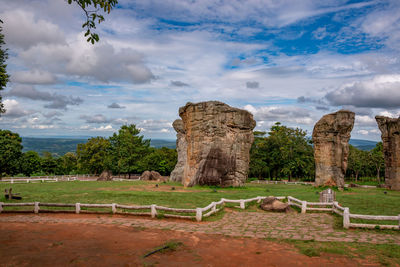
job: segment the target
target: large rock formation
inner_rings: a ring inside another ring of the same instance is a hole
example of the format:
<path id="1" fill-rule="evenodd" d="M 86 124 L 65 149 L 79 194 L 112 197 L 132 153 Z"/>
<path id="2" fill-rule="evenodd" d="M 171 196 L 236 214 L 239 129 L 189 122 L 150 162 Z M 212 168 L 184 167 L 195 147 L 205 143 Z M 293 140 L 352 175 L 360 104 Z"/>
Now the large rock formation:
<path id="1" fill-rule="evenodd" d="M 175 130 L 177 133 L 176 147 L 178 155 L 177 163 L 173 171 L 171 172 L 170 179 L 172 181 L 178 182 L 182 182 L 182 179 L 187 158 L 187 145 L 184 128 L 183 121 L 179 119 L 173 122 L 173 126 Z"/>
<path id="2" fill-rule="evenodd" d="M 195 103 L 188 103 L 179 109 L 179 115 L 183 120 L 176 120 L 173 125 L 177 133 L 178 162 L 171 176 L 171 180 L 182 182 L 184 186 L 192 186 L 197 184 L 204 185 L 239 186 L 243 184 L 247 178 L 250 157 L 249 152 L 254 139 L 252 131 L 256 124 L 251 113 L 241 109 L 233 108 L 223 103 L 215 101 Z"/>
<path id="3" fill-rule="evenodd" d="M 400 119 L 390 118 L 382 116 L 375 116 L 379 128 L 381 132 L 381 136 L 383 144 L 383 150 L 385 162 L 385 182 L 388 187 L 395 190 L 400 190 Z"/>
<path id="4" fill-rule="evenodd" d="M 347 162 L 349 150 L 349 146 L 348 142 L 350 138 L 350 133 L 353 128 L 355 116 L 354 112 L 343 110 L 323 116 L 316 124 L 313 131 L 312 137 L 314 145 L 314 153 L 316 168 L 315 186 L 337 186 L 340 188 L 344 188 L 344 177 L 347 167 Z"/>

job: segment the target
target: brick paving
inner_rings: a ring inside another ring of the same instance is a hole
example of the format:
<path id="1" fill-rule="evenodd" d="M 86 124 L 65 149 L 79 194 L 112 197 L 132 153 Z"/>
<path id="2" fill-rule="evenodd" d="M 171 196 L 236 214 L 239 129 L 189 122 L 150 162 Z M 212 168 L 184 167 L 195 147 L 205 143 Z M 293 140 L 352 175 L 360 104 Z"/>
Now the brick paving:
<path id="1" fill-rule="evenodd" d="M 230 236 L 257 238 L 268 238 L 323 241 L 358 242 L 400 244 L 400 232 L 388 231 L 367 231 L 338 229 L 334 227 L 334 218 L 331 214 L 313 213 L 303 214 L 291 213 L 287 214 L 283 213 L 253 212 L 235 212 L 227 212 L 224 217 L 220 220 L 212 222 L 195 222 L 183 220 L 153 219 L 147 217 L 108 215 L 96 215 L 92 216 L 84 215 L 63 215 L 39 214 L 17 215 L 0 215 L 0 223 L 20 222 L 27 223 L 67 223 L 90 224 L 111 224 L 126 227 L 141 227 L 153 229 L 162 229 L 189 232 L 197 232 L 209 234 L 220 234 Z"/>

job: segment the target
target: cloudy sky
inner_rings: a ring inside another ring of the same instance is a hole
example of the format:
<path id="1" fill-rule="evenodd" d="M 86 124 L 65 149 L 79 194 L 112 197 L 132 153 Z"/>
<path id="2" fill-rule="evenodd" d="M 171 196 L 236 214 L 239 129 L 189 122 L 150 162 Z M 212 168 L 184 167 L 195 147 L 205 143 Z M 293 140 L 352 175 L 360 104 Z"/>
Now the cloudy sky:
<path id="1" fill-rule="evenodd" d="M 0 0 L 0 18 L 3 22 L 3 33 L 9 50 L 8 71 L 12 79 L 2 94 L 8 112 L 0 117 L 0 128 L 13 130 L 23 136 L 108 136 L 127 123 L 135 123 L 147 138 L 173 139 L 176 135 L 171 125 L 178 116 L 178 108 L 188 102 L 216 100 L 251 111 L 257 121 L 257 130 L 267 130 L 277 121 L 292 127 L 301 127 L 311 134 L 313 126 L 322 115 L 344 108 L 356 112 L 356 123 L 351 137 L 378 141 L 381 136 L 373 116 L 380 115 L 399 117 L 400 110 L 400 0 L 386 1 L 304 0 L 300 1 L 280 0 L 120 0 L 118 5 L 97 28 L 101 41 L 94 45 L 86 43 L 81 26 L 84 21 L 83 12 L 76 6 L 70 5 L 64 0 Z"/>

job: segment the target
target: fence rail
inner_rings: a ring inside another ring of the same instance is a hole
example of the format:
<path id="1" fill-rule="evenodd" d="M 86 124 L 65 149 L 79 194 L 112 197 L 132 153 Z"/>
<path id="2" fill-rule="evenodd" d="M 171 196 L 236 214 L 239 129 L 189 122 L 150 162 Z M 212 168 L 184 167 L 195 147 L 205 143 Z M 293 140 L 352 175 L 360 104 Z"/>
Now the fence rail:
<path id="1" fill-rule="evenodd" d="M 63 175 L 47 176 L 43 176 L 21 177 L 4 177 L 0 179 L 0 183 L 9 183 L 13 184 L 20 183 L 40 183 L 49 182 L 72 181 L 96 181 L 96 179 L 87 179 L 91 177 L 96 177 L 98 176 L 87 174 L 83 175 Z M 129 179 L 121 178 L 121 176 L 112 176 L 112 180 L 115 181 L 139 181 L 141 177 L 134 179 Z"/>
<path id="2" fill-rule="evenodd" d="M 237 208 L 246 209 L 246 203 L 255 202 L 260 203 L 267 196 L 256 196 L 258 197 L 247 199 L 238 199 L 234 200 L 222 198 L 216 202 L 212 202 L 203 208 L 199 207 L 194 209 L 175 208 L 160 206 L 154 204 L 150 205 L 134 206 L 114 203 L 110 204 L 69 203 L 43 203 L 39 202 L 19 203 L 8 203 L 0 202 L 0 213 L 8 213 L 21 212 L 25 213 L 30 212 L 38 213 L 42 212 L 53 213 L 101 213 L 126 214 L 150 216 L 154 218 L 158 216 L 160 211 L 163 212 L 162 216 L 171 218 L 192 219 L 199 221 L 216 213 L 222 210 L 226 203 L 235 203 L 239 204 Z M 343 227 L 347 229 L 352 228 L 400 229 L 400 214 L 396 216 L 350 214 L 349 208 L 340 206 L 338 202 L 308 202 L 289 196 L 276 197 L 281 200 L 287 199 L 289 205 L 297 207 L 301 209 L 301 213 L 305 213 L 309 211 L 333 212 L 343 217 Z M 387 225 L 373 224 L 351 223 L 350 219 L 359 219 L 381 221 L 398 221 L 397 225 Z M 5 210 L 4 207 L 25 207 L 23 206 L 33 207 L 33 210 Z M 68 210 L 42 209 L 42 207 L 65 208 L 73 208 Z M 93 211 L 92 208 L 111 208 L 111 211 Z M 146 212 L 136 212 L 142 210 Z M 186 215 L 181 215 L 182 212 Z"/>

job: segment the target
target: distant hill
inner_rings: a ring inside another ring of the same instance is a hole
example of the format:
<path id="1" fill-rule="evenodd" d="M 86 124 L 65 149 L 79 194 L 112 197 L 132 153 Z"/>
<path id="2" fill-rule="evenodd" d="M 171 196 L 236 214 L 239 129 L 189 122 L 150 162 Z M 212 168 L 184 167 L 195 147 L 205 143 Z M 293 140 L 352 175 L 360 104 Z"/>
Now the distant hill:
<path id="1" fill-rule="evenodd" d="M 59 138 L 55 137 L 48 138 L 26 137 L 22 137 L 23 152 L 30 151 L 36 151 L 41 155 L 47 151 L 51 153 L 55 156 L 61 156 L 68 152 L 76 152 L 77 146 L 79 144 L 86 143 L 89 138 L 67 138 L 63 137 Z M 176 142 L 171 140 L 153 139 L 151 141 L 151 146 L 158 148 L 162 147 L 166 147 L 174 149 L 176 146 Z"/>
<path id="2" fill-rule="evenodd" d="M 54 137 L 50 138 L 24 137 L 22 137 L 23 152 L 30 151 L 30 150 L 38 152 L 42 156 L 43 152 L 47 151 L 51 153 L 55 156 L 61 156 L 68 152 L 76 152 L 77 145 L 82 143 L 86 143 L 88 139 L 86 138 L 58 138 Z M 350 139 L 349 143 L 359 149 L 366 150 L 371 150 L 376 146 L 377 142 L 368 140 L 354 139 Z M 157 148 L 165 147 L 173 149 L 177 148 L 176 147 L 176 140 L 151 139 L 151 146 Z"/>
<path id="3" fill-rule="evenodd" d="M 361 150 L 370 150 L 374 148 L 378 142 L 374 141 L 358 139 L 350 139 L 349 144 L 350 144 L 355 147 Z"/>
<path id="4" fill-rule="evenodd" d="M 36 151 L 41 155 L 47 151 L 51 153 L 55 156 L 61 156 L 68 152 L 76 152 L 77 145 L 82 143 L 86 143 L 88 139 L 61 138 L 46 138 L 26 137 L 22 137 L 23 152 L 30 151 Z"/>

